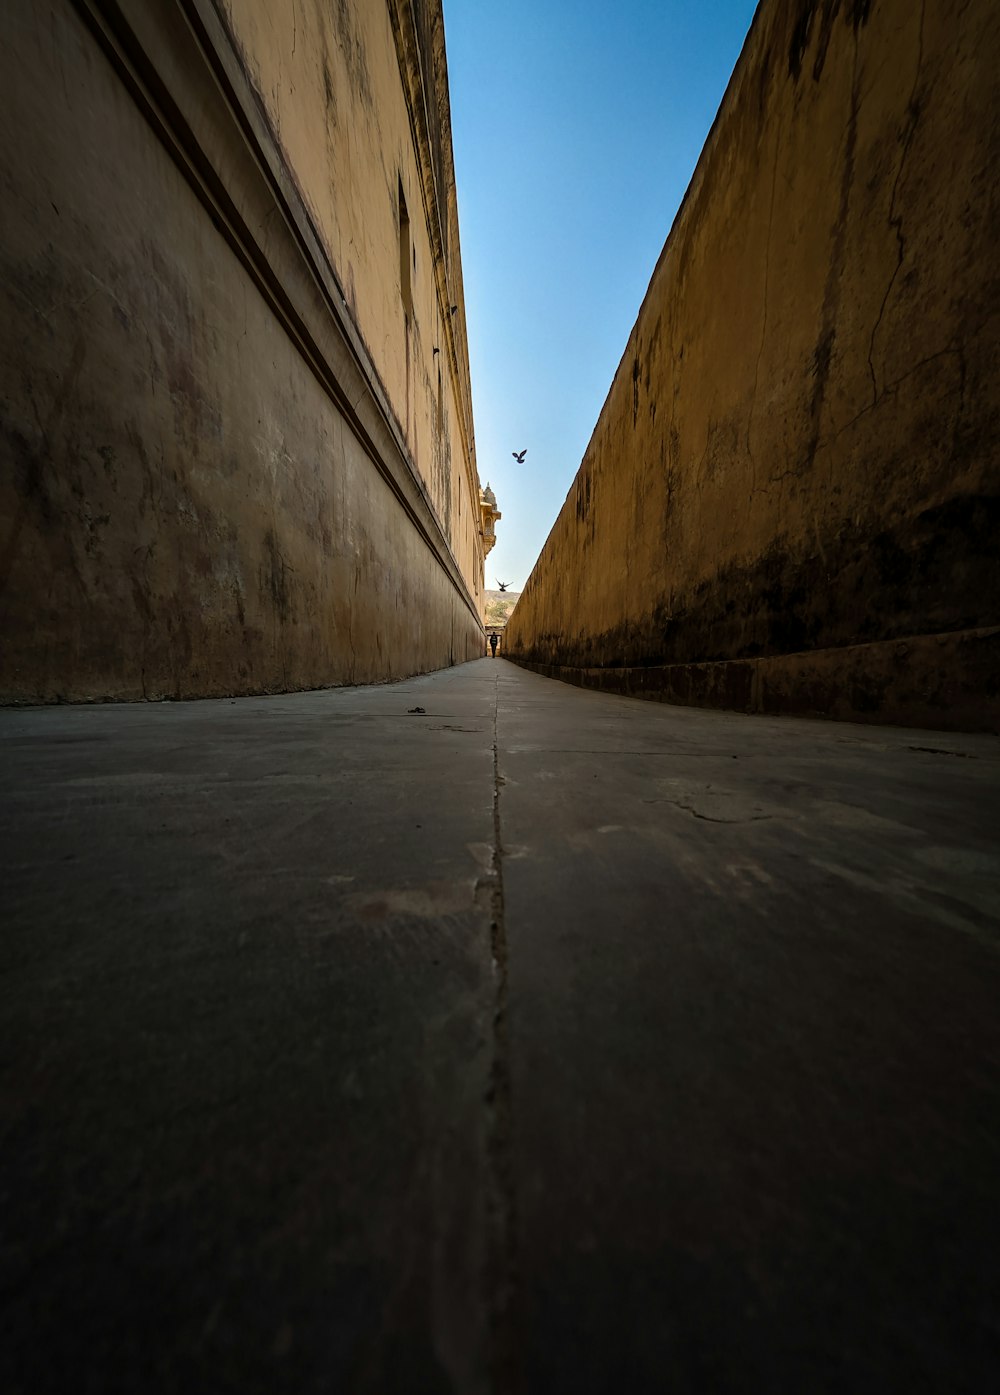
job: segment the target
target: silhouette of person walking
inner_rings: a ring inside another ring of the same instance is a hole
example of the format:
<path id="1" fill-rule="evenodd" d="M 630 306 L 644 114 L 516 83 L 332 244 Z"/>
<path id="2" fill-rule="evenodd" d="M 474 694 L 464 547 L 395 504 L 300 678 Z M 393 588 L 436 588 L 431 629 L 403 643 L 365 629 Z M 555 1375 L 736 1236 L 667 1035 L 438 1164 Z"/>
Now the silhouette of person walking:
<path id="1" fill-rule="evenodd" d="M 489 643 L 491 651 L 491 656 L 495 658 L 498 642 L 498 636 L 496 632 L 491 632 L 489 639 Z"/>

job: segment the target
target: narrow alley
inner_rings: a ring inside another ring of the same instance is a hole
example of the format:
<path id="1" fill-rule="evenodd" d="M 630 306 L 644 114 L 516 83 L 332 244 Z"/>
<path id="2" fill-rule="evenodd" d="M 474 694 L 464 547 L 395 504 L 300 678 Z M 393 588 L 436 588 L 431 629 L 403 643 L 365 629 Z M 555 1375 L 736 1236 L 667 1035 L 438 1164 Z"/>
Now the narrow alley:
<path id="1" fill-rule="evenodd" d="M 7 1312 L 0 1379 L 6 1392 L 326 1392 L 987 1391 L 996 1375 L 1000 1234 L 1000 973 L 998 967 L 1000 744 L 997 738 L 714 713 L 585 692 L 487 658 L 391 685 L 210 701 L 36 708 L 0 711 L 4 883 L 2 1116 Z"/>

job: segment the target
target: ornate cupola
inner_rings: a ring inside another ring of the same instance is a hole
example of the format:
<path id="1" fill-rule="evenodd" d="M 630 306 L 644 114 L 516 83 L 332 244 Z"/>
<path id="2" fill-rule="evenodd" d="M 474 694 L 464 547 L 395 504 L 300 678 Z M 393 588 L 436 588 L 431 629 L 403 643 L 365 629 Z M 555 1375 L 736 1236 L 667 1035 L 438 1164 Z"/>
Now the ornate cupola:
<path id="1" fill-rule="evenodd" d="M 495 523 L 503 516 L 498 510 L 496 497 L 487 481 L 485 488 L 480 490 L 481 533 L 484 541 L 484 555 L 489 553 L 496 541 L 495 532 Z"/>

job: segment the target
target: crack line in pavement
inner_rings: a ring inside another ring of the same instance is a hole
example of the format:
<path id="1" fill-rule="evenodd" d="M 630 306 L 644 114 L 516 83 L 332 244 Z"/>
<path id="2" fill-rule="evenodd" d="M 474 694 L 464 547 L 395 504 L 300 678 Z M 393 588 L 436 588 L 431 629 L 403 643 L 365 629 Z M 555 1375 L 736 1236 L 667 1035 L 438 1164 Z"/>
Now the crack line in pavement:
<path id="1" fill-rule="evenodd" d="M 668 804 L 690 814 L 695 818 L 700 820 L 723 824 L 734 824 L 770 820 L 773 816 L 760 813 L 754 813 L 744 817 L 728 818 L 713 816 L 702 813 L 689 804 L 680 801 L 664 798 L 660 799 L 646 798 L 640 801 L 645 804 Z"/>
<path id="2" fill-rule="evenodd" d="M 493 1022 L 493 1054 L 488 1095 L 489 1117 L 488 1129 L 489 1191 L 488 1309 L 491 1333 L 491 1385 L 494 1395 L 510 1395 L 515 1389 L 513 1312 L 516 1286 L 516 1217 L 511 1136 L 511 1087 L 509 1059 L 507 948 L 504 918 L 503 855 L 500 814 L 500 787 L 498 734 L 499 674 L 495 676 L 493 727 L 493 837 L 490 933 L 495 992 Z"/>

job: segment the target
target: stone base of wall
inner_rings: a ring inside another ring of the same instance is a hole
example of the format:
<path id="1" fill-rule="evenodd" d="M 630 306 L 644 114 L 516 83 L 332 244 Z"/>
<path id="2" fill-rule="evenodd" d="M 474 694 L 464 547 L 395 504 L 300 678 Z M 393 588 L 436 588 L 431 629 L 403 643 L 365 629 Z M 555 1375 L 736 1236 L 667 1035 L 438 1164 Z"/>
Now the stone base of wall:
<path id="1" fill-rule="evenodd" d="M 658 666 L 585 668 L 531 662 L 508 652 L 507 658 L 535 672 L 583 687 L 675 704 L 771 715 L 796 715 L 966 732 L 1000 732 L 1000 626 L 838 648 L 746 659 Z"/>

